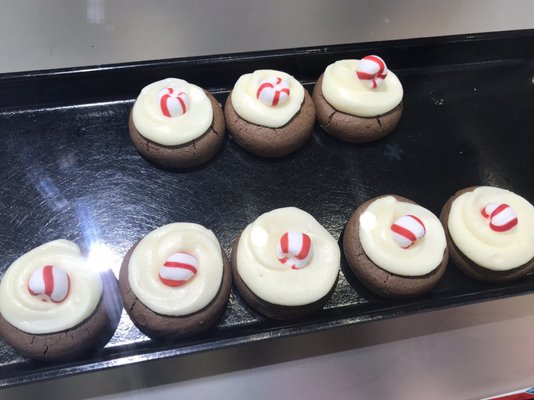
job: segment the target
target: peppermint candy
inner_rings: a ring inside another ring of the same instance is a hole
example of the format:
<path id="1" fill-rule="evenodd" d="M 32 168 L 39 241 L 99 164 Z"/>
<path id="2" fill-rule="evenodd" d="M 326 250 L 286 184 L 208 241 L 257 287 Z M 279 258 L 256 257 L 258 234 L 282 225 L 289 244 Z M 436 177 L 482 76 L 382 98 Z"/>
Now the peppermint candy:
<path id="1" fill-rule="evenodd" d="M 260 81 L 258 87 L 256 94 L 256 97 L 263 103 L 270 106 L 276 106 L 285 102 L 288 98 L 290 94 L 289 86 L 287 81 L 279 77 L 269 79 Z"/>
<path id="2" fill-rule="evenodd" d="M 70 287 L 70 276 L 60 268 L 50 265 L 46 265 L 34 271 L 31 276 L 28 282 L 28 291 L 33 296 L 37 296 L 44 302 L 48 302 L 59 303 L 65 300 L 69 293 Z"/>
<path id="3" fill-rule="evenodd" d="M 193 256 L 189 254 L 180 252 L 172 254 L 160 268 L 159 275 L 160 280 L 166 285 L 172 287 L 178 287 L 183 285 L 190 281 L 196 274 L 199 266 L 198 260 Z"/>
<path id="4" fill-rule="evenodd" d="M 375 89 L 379 87 L 383 82 L 387 75 L 388 71 L 384 60 L 379 57 L 375 55 L 370 55 L 359 60 L 356 73 L 358 78 L 367 86 L 371 89 Z"/>
<path id="5" fill-rule="evenodd" d="M 426 233 L 426 229 L 423 222 L 420 219 L 413 215 L 407 214 L 398 219 L 391 225 L 391 229 L 394 241 L 401 247 L 406 250 L 409 247 L 419 239 L 421 239 Z"/>
<path id="6" fill-rule="evenodd" d="M 170 86 L 163 89 L 159 92 L 158 99 L 160 108 L 162 113 L 167 117 L 173 118 L 178 117 L 186 113 L 189 107 L 189 96 L 183 91 L 179 88 L 174 86 Z"/>
<path id="7" fill-rule="evenodd" d="M 281 263 L 289 266 L 293 269 L 300 269 L 305 267 L 313 256 L 313 251 L 311 239 L 307 234 L 299 232 L 287 232 L 282 235 L 277 245 L 276 254 L 278 259 Z"/>
<path id="8" fill-rule="evenodd" d="M 492 230 L 496 232 L 505 232 L 510 230 L 514 228 L 518 223 L 518 219 L 515 213 L 512 208 L 508 205 L 503 203 L 491 203 L 484 207 L 481 211 L 482 217 L 491 219 L 489 225 Z"/>

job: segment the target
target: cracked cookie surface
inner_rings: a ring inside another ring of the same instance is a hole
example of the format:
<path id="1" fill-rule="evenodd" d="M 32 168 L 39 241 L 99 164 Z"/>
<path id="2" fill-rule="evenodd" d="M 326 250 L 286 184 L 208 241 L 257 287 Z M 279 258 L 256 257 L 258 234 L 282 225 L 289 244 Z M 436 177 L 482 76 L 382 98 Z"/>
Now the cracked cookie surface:
<path id="1" fill-rule="evenodd" d="M 331 135 L 341 140 L 354 143 L 364 143 L 380 139 L 390 133 L 397 125 L 401 117 L 403 108 L 402 102 L 392 110 L 382 115 L 370 117 L 360 117 L 344 113 L 333 108 L 325 99 L 321 91 L 323 75 L 321 75 L 316 84 L 313 91 L 312 96 L 316 108 L 317 120 L 323 129 Z"/>
<path id="2" fill-rule="evenodd" d="M 130 286 L 128 278 L 128 267 L 131 256 L 137 244 L 127 252 L 122 264 L 119 276 L 119 285 L 124 307 L 132 321 L 141 332 L 153 339 L 163 341 L 172 341 L 200 334 L 214 327 L 223 316 L 229 299 L 232 282 L 232 274 L 227 256 L 223 253 L 223 276 L 219 290 L 211 302 L 201 310 L 185 316 L 169 316 L 156 313 L 139 300 Z"/>
<path id="3" fill-rule="evenodd" d="M 0 334 L 4 340 L 25 357 L 45 361 L 54 361 L 72 359 L 89 351 L 104 346 L 113 336 L 119 321 L 122 309 L 118 294 L 117 281 L 112 272 L 108 271 L 102 274 L 103 280 L 103 294 L 97 307 L 91 316 L 73 328 L 60 332 L 48 334 L 33 334 L 27 333 L 13 326 L 0 315 Z"/>
<path id="4" fill-rule="evenodd" d="M 280 157 L 291 153 L 302 147 L 311 135 L 315 121 L 316 114 L 314 105 L 312 99 L 305 89 L 304 100 L 298 113 L 286 124 L 278 128 L 271 128 L 251 123 L 243 119 L 237 114 L 232 105 L 231 97 L 231 93 L 229 94 L 225 104 L 224 111 L 228 130 L 238 144 L 247 150 L 256 155 L 264 157 Z"/>
<path id="5" fill-rule="evenodd" d="M 351 270 L 363 285 L 373 292 L 383 297 L 394 298 L 415 297 L 423 294 L 435 287 L 443 275 L 446 269 L 448 261 L 448 248 L 445 249 L 442 261 L 437 267 L 428 274 L 417 276 L 402 276 L 391 273 L 376 265 L 366 254 L 361 243 L 359 231 L 360 227 L 360 217 L 371 203 L 378 199 L 374 198 L 364 203 L 356 209 L 346 225 L 343 236 L 343 250 L 346 258 Z M 399 196 L 393 196 L 398 200 L 404 202 L 415 203 L 409 200 Z"/>
<path id="6" fill-rule="evenodd" d="M 131 112 L 129 119 L 129 128 L 130 136 L 136 148 L 144 157 L 157 164 L 165 167 L 174 168 L 191 168 L 203 164 L 212 158 L 218 151 L 223 141 L 225 132 L 225 123 L 224 116 L 221 105 L 209 92 L 204 91 L 212 104 L 213 112 L 213 119 L 211 124 L 207 131 L 198 138 L 182 145 L 174 146 L 167 146 L 156 143 L 142 136 L 135 127 Z"/>

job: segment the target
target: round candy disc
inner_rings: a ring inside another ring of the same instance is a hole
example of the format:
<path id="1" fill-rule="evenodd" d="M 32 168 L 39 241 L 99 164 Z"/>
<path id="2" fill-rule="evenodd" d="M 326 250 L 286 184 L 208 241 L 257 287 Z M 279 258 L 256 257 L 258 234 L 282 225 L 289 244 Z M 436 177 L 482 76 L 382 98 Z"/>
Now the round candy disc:
<path id="1" fill-rule="evenodd" d="M 513 209 L 509 205 L 502 203 L 491 203 L 486 206 L 481 212 L 482 216 L 491 220 L 489 225 L 492 230 L 496 232 L 505 232 L 510 230 L 514 228 L 518 223 L 518 219 Z"/>
<path id="2" fill-rule="evenodd" d="M 286 232 L 279 240 L 276 250 L 277 258 L 281 263 L 289 266 L 293 269 L 300 269 L 306 266 L 313 255 L 313 251 L 311 239 L 307 234 L 299 232 Z"/>
<path id="3" fill-rule="evenodd" d="M 384 60 L 379 57 L 375 55 L 371 55 L 363 58 L 359 60 L 356 73 L 358 78 L 367 86 L 372 89 L 378 88 L 383 82 L 387 75 L 387 68 Z"/>
<path id="4" fill-rule="evenodd" d="M 186 113 L 189 107 L 189 96 L 183 91 L 176 87 L 171 86 L 161 90 L 158 97 L 159 103 L 160 108 L 162 113 L 167 117 L 173 118 L 178 117 Z"/>
<path id="5" fill-rule="evenodd" d="M 46 265 L 34 271 L 31 276 L 28 283 L 28 289 L 31 295 L 39 297 L 42 301 L 46 302 L 50 301 L 56 303 L 62 302 L 68 295 L 70 288 L 70 280 L 69 275 L 59 268 L 51 265 Z"/>
<path id="6" fill-rule="evenodd" d="M 426 229 L 423 223 L 420 219 L 413 215 L 408 215 L 403 216 L 398 219 L 392 224 L 391 229 L 394 241 L 401 247 L 405 249 L 409 247 L 419 239 L 421 239 L 426 234 Z"/>
<path id="7" fill-rule="evenodd" d="M 199 266 L 198 260 L 193 256 L 189 254 L 179 252 L 181 253 L 175 253 L 170 256 L 160 269 L 159 274 L 160 279 L 165 285 L 173 287 L 178 287 L 183 285 L 190 281 L 196 274 Z"/>
<path id="8" fill-rule="evenodd" d="M 287 81 L 279 77 L 269 79 L 260 81 L 258 87 L 257 91 L 256 96 L 261 102 L 269 106 L 276 106 L 282 104 L 289 98 L 290 92 L 289 86 Z"/>

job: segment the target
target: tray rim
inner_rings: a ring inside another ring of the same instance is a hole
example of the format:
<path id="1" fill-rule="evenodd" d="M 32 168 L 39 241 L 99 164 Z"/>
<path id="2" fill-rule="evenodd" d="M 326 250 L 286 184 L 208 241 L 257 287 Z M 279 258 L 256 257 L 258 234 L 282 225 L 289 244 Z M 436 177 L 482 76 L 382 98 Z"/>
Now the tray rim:
<path id="1" fill-rule="evenodd" d="M 174 347 L 141 354 L 128 354 L 107 360 L 96 360 L 88 363 L 58 368 L 53 368 L 53 363 L 47 364 L 51 367 L 44 371 L 26 374 L 20 377 L 0 378 L 0 389 L 13 387 L 75 376 L 140 363 L 173 358 L 188 355 L 193 355 L 210 351 L 221 350 L 249 343 L 268 340 L 273 342 L 280 338 L 308 335 L 340 328 L 345 328 L 359 324 L 365 324 L 389 319 L 407 317 L 424 313 L 510 298 L 524 296 L 534 293 L 534 286 L 530 282 L 524 282 L 518 286 L 530 287 L 524 292 L 516 293 L 517 285 L 506 287 L 497 287 L 490 291 L 491 295 L 482 299 L 478 298 L 476 293 L 463 294 L 451 297 L 447 299 L 429 300 L 422 303 L 404 305 L 401 312 L 395 305 L 339 319 L 334 319 L 320 325 L 316 323 L 310 324 L 303 321 L 286 326 L 275 326 L 262 331 L 239 336 L 200 342 L 182 346 L 178 344 Z M 270 332 L 278 332 L 276 337 L 271 337 Z M 488 293 L 487 289 L 484 293 Z"/>
<path id="2" fill-rule="evenodd" d="M 51 76 L 78 74 L 133 69 L 156 68 L 160 66 L 172 66 L 184 64 L 202 64 L 223 61 L 245 61 L 250 59 L 283 57 L 291 55 L 330 54 L 357 48 L 362 51 L 376 47 L 389 48 L 413 47 L 430 44 L 435 45 L 460 43 L 465 42 L 477 42 L 487 40 L 499 40 L 516 38 L 534 38 L 534 29 L 528 29 L 510 30 L 490 32 L 481 32 L 417 38 L 395 39 L 379 41 L 353 42 L 338 44 L 264 50 L 256 51 L 238 52 L 170 58 L 115 63 L 33 70 L 0 73 L 0 86 L 5 80 L 16 79 L 41 78 Z"/>

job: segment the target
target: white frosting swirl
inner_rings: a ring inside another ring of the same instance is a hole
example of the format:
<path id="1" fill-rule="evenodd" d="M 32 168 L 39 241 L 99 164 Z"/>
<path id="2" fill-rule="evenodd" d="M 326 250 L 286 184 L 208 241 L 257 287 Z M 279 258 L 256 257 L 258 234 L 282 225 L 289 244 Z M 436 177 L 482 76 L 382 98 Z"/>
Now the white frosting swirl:
<path id="1" fill-rule="evenodd" d="M 222 281 L 223 271 L 223 263 L 222 252 L 218 241 L 213 232 L 200 225 L 192 223 L 173 223 L 161 227 L 149 233 L 138 243 L 131 256 L 128 266 L 128 278 L 130 286 L 136 297 L 147 307 L 159 314 L 171 316 L 182 316 L 191 314 L 204 308 L 214 299 L 219 290 Z M 164 284 L 159 277 L 160 268 L 172 254 L 181 252 L 189 254 L 198 259 L 198 269 L 196 275 L 188 282 L 182 286 L 176 287 L 171 287 Z"/>
<path id="2" fill-rule="evenodd" d="M 398 201 L 394 196 L 386 196 L 373 201 L 361 215 L 359 221 L 359 236 L 365 254 L 379 267 L 391 273 L 403 276 L 420 276 L 430 273 L 443 261 L 443 254 L 446 247 L 446 237 L 442 226 L 438 218 L 430 211 L 416 204 Z M 390 226 L 399 218 L 407 214 L 414 215 L 422 221 L 426 229 L 426 235 L 407 248 L 402 248 L 395 242 Z"/>
<path id="3" fill-rule="evenodd" d="M 243 119 L 254 124 L 272 128 L 278 128 L 288 123 L 299 111 L 304 100 L 304 88 L 296 79 L 284 72 L 273 70 L 258 70 L 251 73 L 240 76 L 231 93 L 231 97 L 232 105 L 236 113 Z M 288 99 L 281 104 L 274 106 L 264 104 L 261 100 L 257 99 L 256 94 L 261 81 L 277 77 L 280 77 L 288 82 L 290 93 Z"/>
<path id="4" fill-rule="evenodd" d="M 456 198 L 452 204 L 448 220 L 448 228 L 452 239 L 460 251 L 477 265 L 495 271 L 507 271 L 525 264 L 534 258 L 534 206 L 522 197 L 507 190 L 491 187 L 478 187 L 472 191 L 463 194 Z M 504 232 L 496 232 L 489 227 L 489 219 L 483 217 L 480 211 L 490 203 L 504 203 L 509 205 L 514 211 L 518 219 L 518 225 L 511 230 Z"/>
<path id="5" fill-rule="evenodd" d="M 289 207 L 274 210 L 260 216 L 242 232 L 238 245 L 237 256 L 237 269 L 240 276 L 246 286 L 262 299 L 273 304 L 288 306 L 301 306 L 317 301 L 326 295 L 335 283 L 339 271 L 340 259 L 340 251 L 336 240 L 309 214 L 297 208 Z M 310 236 L 314 252 L 306 267 L 301 269 L 293 269 L 281 263 L 277 258 L 276 250 L 279 239 L 284 233 L 289 231 L 303 232 Z"/>
<path id="6" fill-rule="evenodd" d="M 211 102 L 202 88 L 180 79 L 168 78 L 150 84 L 142 89 L 133 107 L 132 116 L 135 127 L 140 134 L 147 139 L 165 146 L 174 146 L 187 143 L 199 137 L 207 131 L 213 121 L 213 110 Z M 186 93 L 189 99 L 189 108 L 185 114 L 171 118 L 164 115 L 160 109 L 159 98 L 161 90 L 172 85 Z"/>
<path id="7" fill-rule="evenodd" d="M 338 111 L 357 116 L 364 117 L 372 117 L 384 114 L 390 111 L 401 103 L 403 96 L 403 88 L 398 78 L 393 72 L 389 70 L 387 76 L 379 87 L 374 89 L 369 88 L 357 77 L 356 72 L 359 60 L 340 60 L 327 67 L 324 73 L 321 87 L 322 93 L 327 102 Z"/>
<path id="8" fill-rule="evenodd" d="M 4 276 L 0 285 L 0 313 L 10 324 L 23 331 L 30 334 L 48 334 L 60 332 L 74 327 L 93 314 L 102 296 L 102 281 L 100 275 L 100 271 L 93 266 L 88 265 L 79 248 L 76 244 L 66 240 L 57 240 L 42 245 L 30 251 L 19 258 L 9 267 Z M 61 303 L 43 302 L 40 297 L 31 295 L 28 289 L 28 282 L 33 272 L 45 265 L 52 265 L 60 268 L 70 276 L 70 293 Z"/>

